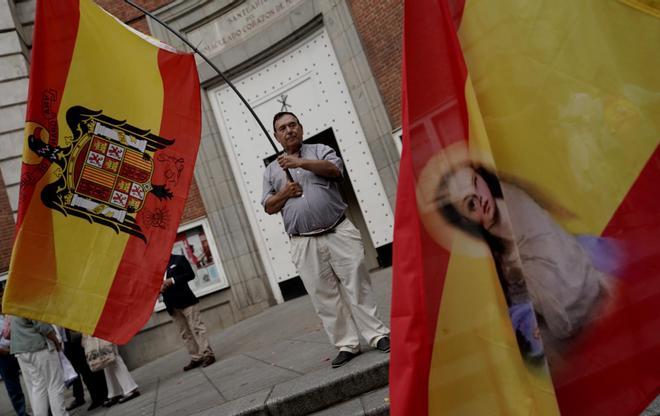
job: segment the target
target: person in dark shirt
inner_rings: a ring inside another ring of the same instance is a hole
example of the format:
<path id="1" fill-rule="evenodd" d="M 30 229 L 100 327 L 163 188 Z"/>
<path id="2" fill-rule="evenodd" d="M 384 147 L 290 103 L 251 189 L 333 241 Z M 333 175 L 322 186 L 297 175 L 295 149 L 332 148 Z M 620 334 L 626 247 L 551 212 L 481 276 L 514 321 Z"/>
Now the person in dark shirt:
<path id="1" fill-rule="evenodd" d="M 209 344 L 206 328 L 200 318 L 199 302 L 187 283 L 195 278 L 195 274 L 190 264 L 184 256 L 172 254 L 166 270 L 166 278 L 162 284 L 161 291 L 166 308 L 178 329 L 191 358 L 191 362 L 182 368 L 185 372 L 200 366 L 205 367 L 215 363 L 214 353 Z"/>
<path id="2" fill-rule="evenodd" d="M 101 406 L 104 402 L 108 394 L 106 381 L 103 370 L 95 371 L 91 370 L 86 360 L 85 353 L 82 343 L 82 334 L 73 330 L 65 329 L 64 352 L 75 370 L 81 376 L 72 383 L 74 400 L 67 406 L 67 410 L 72 410 L 85 404 L 84 396 L 83 381 L 87 387 L 91 398 L 91 403 L 87 410 L 92 410 Z"/>

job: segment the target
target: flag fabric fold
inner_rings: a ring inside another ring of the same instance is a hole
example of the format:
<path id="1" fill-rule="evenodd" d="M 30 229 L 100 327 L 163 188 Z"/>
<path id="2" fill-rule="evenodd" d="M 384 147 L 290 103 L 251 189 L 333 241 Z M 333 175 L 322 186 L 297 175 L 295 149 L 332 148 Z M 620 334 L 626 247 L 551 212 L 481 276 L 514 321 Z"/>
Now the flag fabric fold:
<path id="1" fill-rule="evenodd" d="M 619 0 L 578 3 L 568 0 L 527 3 L 515 1 L 423 0 L 405 3 L 403 78 L 403 150 L 400 170 L 395 227 L 392 321 L 391 408 L 392 415 L 473 414 L 542 415 L 638 415 L 660 392 L 658 360 L 660 341 L 652 309 L 660 294 L 660 246 L 657 236 L 660 226 L 652 187 L 660 178 L 658 150 L 660 139 L 660 76 L 651 69 L 660 65 L 660 57 L 655 51 L 660 34 L 659 9 L 650 2 Z"/>
<path id="2" fill-rule="evenodd" d="M 200 89 L 194 58 L 138 33 L 123 24 L 89 0 L 41 1 L 37 1 L 16 234 L 3 306 L 7 313 L 53 323 L 120 344 L 127 342 L 149 320 L 162 280 L 164 271 L 183 210 L 193 172 L 201 131 Z"/>

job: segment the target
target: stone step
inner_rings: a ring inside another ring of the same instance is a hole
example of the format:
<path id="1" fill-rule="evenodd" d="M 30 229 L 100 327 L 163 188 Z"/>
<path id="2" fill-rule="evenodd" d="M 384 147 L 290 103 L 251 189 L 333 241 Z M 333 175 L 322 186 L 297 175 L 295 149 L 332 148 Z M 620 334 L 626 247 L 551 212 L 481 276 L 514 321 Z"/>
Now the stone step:
<path id="1" fill-rule="evenodd" d="M 389 387 L 384 387 L 379 389 L 369 392 L 358 397 L 335 405 L 323 410 L 310 414 L 310 416 L 389 416 Z"/>
<path id="2" fill-rule="evenodd" d="M 336 369 L 324 368 L 278 384 L 270 388 L 254 393 L 195 414 L 197 416 L 225 415 L 230 416 L 303 416 L 354 399 L 361 400 L 364 394 L 364 400 L 383 401 L 384 397 L 370 396 L 371 392 L 375 392 L 388 385 L 389 359 L 389 354 L 384 354 L 377 351 L 370 351 L 360 355 L 344 366 Z M 375 416 L 388 413 L 373 413 Z"/>

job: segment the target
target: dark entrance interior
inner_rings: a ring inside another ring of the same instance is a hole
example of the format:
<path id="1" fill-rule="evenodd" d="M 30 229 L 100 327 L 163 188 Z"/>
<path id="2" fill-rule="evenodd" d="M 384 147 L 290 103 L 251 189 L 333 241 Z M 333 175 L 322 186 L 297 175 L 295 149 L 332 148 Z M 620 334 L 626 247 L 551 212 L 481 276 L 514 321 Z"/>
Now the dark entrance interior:
<path id="1" fill-rule="evenodd" d="M 354 191 L 348 172 L 344 170 L 344 179 L 340 184 L 340 192 L 344 200 L 348 205 L 346 215 L 349 219 L 360 231 L 365 249 L 365 260 L 367 268 L 370 270 L 380 267 L 386 267 L 391 265 L 391 243 L 381 247 L 375 248 L 368 231 L 365 220 L 360 209 L 357 197 Z M 287 300 L 306 294 L 304 287 L 300 278 L 296 277 L 279 284 L 284 299 Z M 304 143 L 311 144 L 320 143 L 332 147 L 341 158 L 342 156 L 337 144 L 332 128 L 329 128 L 305 140 Z M 273 155 L 264 160 L 266 166 L 275 159 L 277 155 Z"/>

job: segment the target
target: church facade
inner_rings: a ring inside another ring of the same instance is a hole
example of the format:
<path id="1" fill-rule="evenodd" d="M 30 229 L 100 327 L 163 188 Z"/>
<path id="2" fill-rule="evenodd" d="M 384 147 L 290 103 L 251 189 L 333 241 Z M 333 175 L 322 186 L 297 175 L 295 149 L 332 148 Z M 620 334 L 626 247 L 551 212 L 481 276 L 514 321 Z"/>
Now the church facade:
<path id="1" fill-rule="evenodd" d="M 203 319 L 212 332 L 231 325 L 305 292 L 289 255 L 289 243 L 279 215 L 268 216 L 260 205 L 263 169 L 276 153 L 265 134 L 272 134 L 272 116 L 279 111 L 296 112 L 305 129 L 305 142 L 326 144 L 334 148 L 345 161 L 346 172 L 341 191 L 349 206 L 347 215 L 362 232 L 369 268 L 386 267 L 391 264 L 395 193 L 400 147 L 400 82 L 402 21 L 403 5 L 401 0 L 153 0 L 142 3 L 158 18 L 184 35 L 237 87 L 264 125 L 265 133 L 234 91 L 202 57 L 197 59 L 202 91 L 202 138 L 195 171 L 195 178 L 173 250 L 187 256 L 198 275 L 191 285 L 200 299 Z M 7 272 L 18 192 L 34 6 L 34 0 L 9 0 L 0 3 L 0 182 L 0 273 Z M 177 333 L 159 300 L 148 324 L 123 350 L 128 366 L 137 366 L 180 347 Z M 120 0 L 98 0 L 97 4 L 132 26 L 184 51 L 185 45 L 156 21 L 143 15 Z"/>

